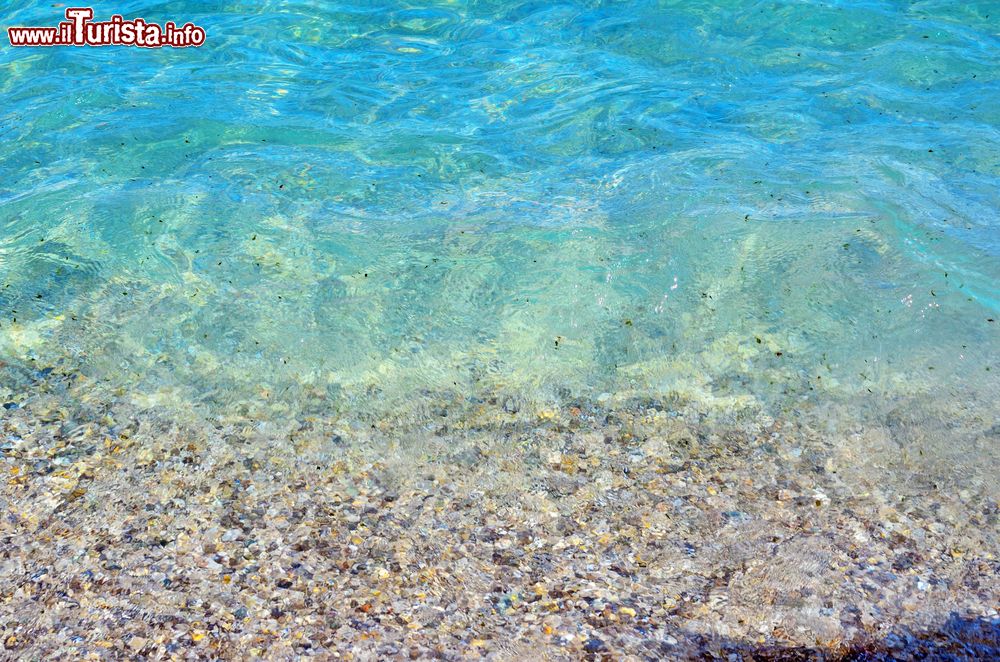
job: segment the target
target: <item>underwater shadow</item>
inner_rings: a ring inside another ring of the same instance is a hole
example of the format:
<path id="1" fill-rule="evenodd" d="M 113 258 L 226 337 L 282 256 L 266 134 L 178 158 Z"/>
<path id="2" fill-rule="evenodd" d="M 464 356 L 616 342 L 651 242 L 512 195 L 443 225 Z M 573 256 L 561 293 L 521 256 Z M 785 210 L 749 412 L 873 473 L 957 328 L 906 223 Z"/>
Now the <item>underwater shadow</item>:
<path id="1" fill-rule="evenodd" d="M 863 638 L 834 649 L 800 646 L 761 645 L 718 638 L 699 637 L 698 652 L 690 659 L 715 660 L 726 660 L 734 662 L 880 662 L 918 660 L 968 661 L 979 660 L 1000 660 L 1000 619 L 989 620 L 964 618 L 953 612 L 947 621 L 937 627 L 922 631 L 903 630 L 895 631 L 881 639 Z"/>

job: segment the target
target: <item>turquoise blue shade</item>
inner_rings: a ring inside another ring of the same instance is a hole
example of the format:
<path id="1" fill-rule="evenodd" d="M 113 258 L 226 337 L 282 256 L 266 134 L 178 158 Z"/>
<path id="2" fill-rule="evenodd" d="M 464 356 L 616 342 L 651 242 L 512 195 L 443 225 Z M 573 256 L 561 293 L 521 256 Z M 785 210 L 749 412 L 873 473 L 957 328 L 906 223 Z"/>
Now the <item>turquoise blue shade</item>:
<path id="1" fill-rule="evenodd" d="M 161 403 L 190 402 L 226 412 L 266 398 L 284 416 L 318 393 L 332 410 L 358 413 L 392 408 L 420 418 L 422 399 L 444 395 L 473 402 L 512 396 L 535 403 L 669 393 L 713 407 L 787 410 L 835 400 L 880 407 L 914 394 L 995 408 L 1000 301 L 1000 7 L 994 2 L 437 2 L 177 2 L 118 2 L 113 11 L 155 22 L 194 22 L 208 30 L 207 45 L 197 49 L 53 48 L 0 50 L 0 357 L 31 366 L 68 365 Z M 7 12 L 4 25 L 55 25 L 62 9 L 38 3 Z"/>

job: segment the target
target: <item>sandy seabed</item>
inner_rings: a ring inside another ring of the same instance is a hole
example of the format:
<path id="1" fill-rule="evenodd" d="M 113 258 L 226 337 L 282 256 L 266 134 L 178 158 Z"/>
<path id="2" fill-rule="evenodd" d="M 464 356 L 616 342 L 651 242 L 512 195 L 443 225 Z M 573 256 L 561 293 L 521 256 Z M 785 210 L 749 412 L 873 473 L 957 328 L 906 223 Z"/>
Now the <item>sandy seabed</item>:
<path id="1" fill-rule="evenodd" d="M 999 427 L 977 411 L 941 411 L 929 402 L 905 401 L 878 418 L 833 405 L 779 417 L 705 411 L 689 401 L 631 397 L 542 408 L 496 401 L 444 402 L 421 420 L 304 415 L 273 423 L 139 407 L 129 395 L 57 370 L 38 373 L 0 412 L 3 433 L 0 544 L 0 631 L 5 659 L 288 659 L 465 658 L 532 659 L 985 659 L 1000 655 L 997 463 Z"/>

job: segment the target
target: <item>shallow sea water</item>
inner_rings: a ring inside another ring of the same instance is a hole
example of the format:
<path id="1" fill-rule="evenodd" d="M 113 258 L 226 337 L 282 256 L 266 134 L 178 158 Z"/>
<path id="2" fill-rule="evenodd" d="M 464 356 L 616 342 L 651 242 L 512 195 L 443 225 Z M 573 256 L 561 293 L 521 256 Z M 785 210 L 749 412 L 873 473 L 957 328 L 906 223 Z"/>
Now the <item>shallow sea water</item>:
<path id="1" fill-rule="evenodd" d="M 43 390 L 46 410 L 112 397 L 142 415 L 252 427 L 279 448 L 287 425 L 307 419 L 337 420 L 337 440 L 376 426 L 434 433 L 434 440 L 374 451 L 401 465 L 469 442 L 451 431 L 518 420 L 547 425 L 569 412 L 609 410 L 648 407 L 702 422 L 705 435 L 737 424 L 755 438 L 783 419 L 818 432 L 854 473 L 845 486 L 898 485 L 934 471 L 996 512 L 1000 386 L 1000 8 L 994 2 L 667 2 L 199 2 L 119 2 L 113 11 L 154 21 L 191 21 L 206 28 L 209 42 L 198 49 L 2 49 L 0 59 L 0 395 L 24 413 Z M 6 25 L 54 25 L 62 10 L 43 3 L 8 11 Z M 68 391 L 38 386 L 48 375 L 73 375 Z M 913 485 L 918 496 L 932 496 L 935 485 Z"/>
<path id="2" fill-rule="evenodd" d="M 445 3 L 422 9 L 399 4 L 272 3 L 215 11 L 202 3 L 169 4 L 169 12 L 203 25 L 213 37 L 203 49 L 147 52 L 125 48 L 4 52 L 2 298 L 4 352 L 44 363 L 66 352 L 97 373 L 151 394 L 181 386 L 185 397 L 221 408 L 267 384 L 277 394 L 307 383 L 351 407 L 372 406 L 371 393 L 411 399 L 419 389 L 477 394 L 498 389 L 545 401 L 567 390 L 584 397 L 629 388 L 712 397 L 747 396 L 775 405 L 833 395 L 879 401 L 903 393 L 982 384 L 984 402 L 995 402 L 996 324 L 987 320 L 1000 313 L 998 219 L 998 47 L 990 3 L 866 3 L 849 6 L 814 3 Z M 48 24 L 49 7 L 13 13 L 11 23 Z M 140 15 L 143 3 L 125 3 L 122 13 Z"/>

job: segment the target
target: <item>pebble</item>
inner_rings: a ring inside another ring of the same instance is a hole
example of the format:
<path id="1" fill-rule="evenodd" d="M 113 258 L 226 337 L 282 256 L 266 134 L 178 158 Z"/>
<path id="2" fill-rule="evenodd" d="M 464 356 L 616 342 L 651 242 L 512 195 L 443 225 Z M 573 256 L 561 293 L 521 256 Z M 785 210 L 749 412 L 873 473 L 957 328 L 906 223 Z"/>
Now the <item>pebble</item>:
<path id="1" fill-rule="evenodd" d="M 0 606 L 0 623 L 19 623 L 1 633 L 19 659 L 107 657 L 106 641 L 133 656 L 295 659 L 301 657 L 368 659 L 393 652 L 420 657 L 503 656 L 514 645 L 542 657 L 698 658 L 706 632 L 723 633 L 732 646 L 817 646 L 817 642 L 852 642 L 866 631 L 901 632 L 935 620 L 943 606 L 965 615 L 994 611 L 998 593 L 993 573 L 997 536 L 972 488 L 946 489 L 950 475 L 981 485 L 965 466 L 927 464 L 919 480 L 944 487 L 924 491 L 909 474 L 851 460 L 871 452 L 872 436 L 833 437 L 784 417 L 774 422 L 801 453 L 783 453 L 781 441 L 689 410 L 663 417 L 647 402 L 610 409 L 597 420 L 581 415 L 592 403 L 517 421 L 493 404 L 494 422 L 463 423 L 461 408 L 448 409 L 457 431 L 438 437 L 395 429 L 392 420 L 353 423 L 317 415 L 289 441 L 273 421 L 254 429 L 194 419 L 181 423 L 124 402 L 111 415 L 100 409 L 92 415 L 60 402 L 39 402 L 39 408 L 67 413 L 42 419 L 21 408 L 4 413 L 3 499 L 14 506 L 0 524 L 5 576 L 16 587 Z M 816 469 L 834 453 L 836 472 Z M 352 430 L 337 442 L 333 430 Z"/>

